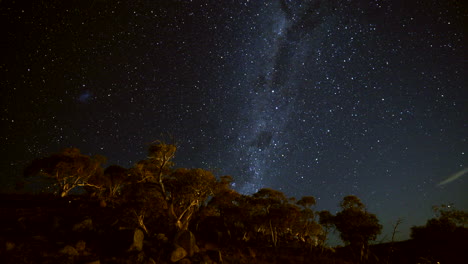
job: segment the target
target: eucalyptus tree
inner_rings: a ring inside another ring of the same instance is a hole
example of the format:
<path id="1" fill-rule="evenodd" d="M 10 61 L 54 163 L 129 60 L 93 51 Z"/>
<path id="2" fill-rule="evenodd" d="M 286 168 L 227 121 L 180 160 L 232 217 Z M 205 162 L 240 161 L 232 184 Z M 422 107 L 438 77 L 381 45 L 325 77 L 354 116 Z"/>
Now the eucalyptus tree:
<path id="1" fill-rule="evenodd" d="M 55 188 L 55 192 L 62 197 L 66 196 L 73 190 L 78 187 L 84 187 L 103 188 L 100 186 L 92 183 L 94 179 L 101 177 L 103 173 L 102 165 L 106 161 L 105 157 L 99 155 L 91 156 L 81 154 L 79 148 L 64 148 L 61 152 L 53 154 L 47 157 L 33 160 L 31 164 L 27 166 L 24 173 L 26 177 L 35 176 L 40 176 L 52 183 Z"/>

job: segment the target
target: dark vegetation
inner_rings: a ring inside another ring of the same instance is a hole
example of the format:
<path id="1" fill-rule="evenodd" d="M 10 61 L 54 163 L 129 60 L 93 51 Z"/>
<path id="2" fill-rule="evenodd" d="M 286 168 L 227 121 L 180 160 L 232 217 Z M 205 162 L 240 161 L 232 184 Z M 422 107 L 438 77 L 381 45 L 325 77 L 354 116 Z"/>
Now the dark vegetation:
<path id="1" fill-rule="evenodd" d="M 314 211 L 315 197 L 305 196 L 298 200 L 287 197 L 281 191 L 265 188 L 252 195 L 242 195 L 231 189 L 232 178 L 228 176 L 215 177 L 211 172 L 201 169 L 174 168 L 172 161 L 176 151 L 175 145 L 156 142 L 150 145 L 147 159 L 140 161 L 132 169 L 113 165 L 104 169 L 105 157 L 82 155 L 78 149 L 70 148 L 50 156 L 34 160 L 25 170 L 25 179 L 32 184 L 44 186 L 44 191 L 37 194 L 3 194 L 0 200 L 0 263 L 7 263 L 254 263 L 468 263 L 466 247 L 468 243 L 467 213 L 448 206 L 434 207 L 437 217 L 429 220 L 425 226 L 412 227 L 412 240 L 373 245 L 369 244 L 380 234 L 382 228 L 375 214 L 369 212 L 357 196 L 345 196 L 340 205 L 341 211 L 334 215 L 328 211 Z M 346 246 L 333 248 L 326 246 L 327 236 L 331 230 L 338 232 Z"/>

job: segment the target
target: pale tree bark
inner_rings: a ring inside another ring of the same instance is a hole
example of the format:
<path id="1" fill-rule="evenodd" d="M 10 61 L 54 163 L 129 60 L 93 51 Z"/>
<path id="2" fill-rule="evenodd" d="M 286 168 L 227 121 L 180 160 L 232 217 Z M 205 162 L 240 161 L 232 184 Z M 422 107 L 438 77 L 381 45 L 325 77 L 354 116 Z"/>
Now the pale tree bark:
<path id="1" fill-rule="evenodd" d="M 148 230 L 144 223 L 145 216 L 146 214 L 146 210 L 142 209 L 144 210 L 140 210 L 140 211 L 138 214 L 135 210 L 133 211 L 135 215 L 139 226 L 144 230 L 146 234 L 149 234 Z"/>

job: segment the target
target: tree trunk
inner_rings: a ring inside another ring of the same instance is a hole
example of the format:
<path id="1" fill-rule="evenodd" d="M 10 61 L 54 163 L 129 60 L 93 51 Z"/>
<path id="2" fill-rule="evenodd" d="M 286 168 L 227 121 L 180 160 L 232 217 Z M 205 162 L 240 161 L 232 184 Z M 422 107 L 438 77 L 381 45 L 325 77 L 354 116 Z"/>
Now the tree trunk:
<path id="1" fill-rule="evenodd" d="M 278 235 L 276 231 L 276 227 L 274 230 L 272 226 L 271 219 L 269 222 L 270 226 L 270 230 L 272 238 L 272 241 L 275 248 L 277 247 L 278 237 Z"/>

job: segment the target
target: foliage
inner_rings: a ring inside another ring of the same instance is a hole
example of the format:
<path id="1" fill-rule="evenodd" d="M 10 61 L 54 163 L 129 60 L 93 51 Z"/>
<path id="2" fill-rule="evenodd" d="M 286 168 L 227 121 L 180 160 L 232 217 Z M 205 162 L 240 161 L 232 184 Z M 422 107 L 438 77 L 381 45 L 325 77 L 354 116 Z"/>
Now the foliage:
<path id="1" fill-rule="evenodd" d="M 311 196 L 303 196 L 297 203 L 297 204 L 305 208 L 310 208 L 310 207 L 315 205 L 316 204 L 316 200 L 315 197 Z"/>
<path id="2" fill-rule="evenodd" d="M 100 166 L 105 162 L 105 158 L 99 155 L 93 156 L 89 156 L 81 154 L 79 149 L 75 148 L 66 148 L 59 153 L 53 154 L 51 156 L 34 160 L 25 170 L 25 177 L 40 175 L 52 181 L 52 183 L 57 189 L 56 193 L 63 197 L 69 194 L 69 192 L 77 187 L 92 186 L 90 187 L 100 188 L 100 186 L 91 183 L 94 178 L 100 177 L 103 173 L 103 168 Z"/>
<path id="3" fill-rule="evenodd" d="M 457 238 L 462 234 L 468 234 L 468 212 L 464 211 L 458 210 L 452 205 L 441 205 L 439 206 L 433 206 L 433 210 L 435 214 L 435 217 L 427 221 L 426 225 L 422 226 L 415 226 L 411 228 L 411 238 L 424 241 L 449 241 Z"/>
<path id="4" fill-rule="evenodd" d="M 121 217 L 118 221 L 122 224 L 141 228 L 149 235 L 159 227 L 159 231 L 174 232 L 197 226 L 208 220 L 218 224 L 235 241 L 262 243 L 266 240 L 273 246 L 293 241 L 311 248 L 324 243 L 329 229 L 334 224 L 341 233 L 343 239 L 351 244 L 356 243 L 366 243 L 370 239 L 375 239 L 381 228 L 375 215 L 367 213 L 363 204 L 357 197 L 349 196 L 344 198 L 342 204 L 343 211 L 334 216 L 327 211 L 315 212 L 316 199 L 312 196 L 304 196 L 298 201 L 277 190 L 265 188 L 250 196 L 242 195 L 231 189 L 232 177 L 228 176 L 215 177 L 212 172 L 201 169 L 174 168 L 173 159 L 177 150 L 176 146 L 157 141 L 149 145 L 147 158 L 138 162 L 132 167 L 127 169 L 113 164 L 104 170 L 100 166 L 105 160 L 99 156 L 90 157 L 79 153 L 79 149 L 67 149 L 62 152 L 46 158 L 35 160 L 26 170 L 26 175 L 43 175 L 56 181 L 63 196 L 76 186 L 93 187 L 88 192 L 97 194 L 101 201 L 111 202 L 112 208 L 120 211 Z M 320 217 L 317 223 L 316 216 Z"/>
<path id="5" fill-rule="evenodd" d="M 453 204 L 451 204 L 445 205 L 443 204 L 439 206 L 433 206 L 432 208 L 436 216 L 436 218 L 450 222 L 458 227 L 463 227 L 467 228 L 468 226 L 468 212 L 459 210 L 456 209 Z"/>
<path id="6" fill-rule="evenodd" d="M 211 172 L 201 169 L 177 169 L 167 179 L 165 183 L 168 187 L 167 190 L 170 203 L 170 213 L 175 219 L 176 228 L 183 230 L 188 229 L 189 223 L 193 215 L 206 200 L 215 193 L 215 190 L 217 186 L 217 181 L 215 177 Z"/>
<path id="7" fill-rule="evenodd" d="M 216 178 L 211 172 L 201 169 L 173 169 L 173 160 L 176 150 L 176 146 L 157 141 L 149 146 L 148 155 L 147 159 L 138 162 L 130 171 L 132 184 L 125 189 L 126 201 L 132 201 L 135 216 L 139 226 L 146 230 L 145 219 L 147 215 L 153 218 L 165 219 L 173 224 L 176 229 L 185 230 L 188 228 L 193 215 L 208 198 L 214 195 L 217 189 L 225 186 L 227 179 L 225 177 L 223 182 L 218 182 Z"/>
<path id="8" fill-rule="evenodd" d="M 348 195 L 350 196 L 345 196 L 340 204 L 340 207 L 344 210 L 358 210 L 362 211 L 365 210 L 365 207 L 361 200 L 357 197 L 353 195 Z"/>
<path id="9" fill-rule="evenodd" d="M 334 217 L 329 211 L 325 210 L 318 212 L 319 219 L 319 223 L 323 228 L 324 236 L 323 234 L 323 239 L 322 243 L 324 244 L 330 231 L 334 226 L 334 221 L 335 221 Z"/>
<path id="10" fill-rule="evenodd" d="M 285 194 L 279 191 L 268 188 L 263 188 L 251 196 L 241 195 L 232 190 L 225 189 L 216 196 L 210 201 L 209 206 L 214 207 L 219 211 L 218 215 L 223 216 L 225 224 L 229 230 L 230 234 L 238 240 L 249 241 L 255 243 L 263 243 L 267 239 L 275 248 L 278 244 L 293 241 L 301 242 L 308 245 L 316 245 L 316 237 L 322 234 L 322 229 L 320 225 L 314 221 L 313 212 L 310 208 L 300 207 L 294 202 L 294 199 L 288 199 Z M 311 207 L 315 199 L 312 197 L 306 197 L 299 203 Z"/>
<path id="11" fill-rule="evenodd" d="M 111 165 L 105 169 L 101 177 L 96 177 L 93 181 L 94 185 L 101 186 L 99 193 L 103 200 L 106 200 L 114 202 L 118 197 L 121 193 L 122 190 L 125 185 L 130 183 L 130 179 L 129 177 L 130 173 L 128 169 L 122 167 L 117 165 Z"/>
<path id="12" fill-rule="evenodd" d="M 157 141 L 149 145 L 147 158 L 138 162 L 131 168 L 112 165 L 103 170 L 104 157 L 83 155 L 77 148 L 69 148 L 47 157 L 34 160 L 25 170 L 25 176 L 39 176 L 50 181 L 56 188 L 56 193 L 63 197 L 79 186 L 91 195 L 79 195 L 74 198 L 58 199 L 62 202 L 77 201 L 78 208 L 95 204 L 93 208 L 96 212 L 105 212 L 94 222 L 98 227 L 119 228 L 140 228 L 146 232 L 145 238 L 150 242 L 158 237 L 175 237 L 178 232 L 190 229 L 203 239 L 207 238 L 212 239 L 215 244 L 225 240 L 225 245 L 235 245 L 243 248 L 258 247 L 279 247 L 283 245 L 312 254 L 326 251 L 325 242 L 327 235 L 332 228 L 340 232 L 340 237 L 348 246 L 343 248 L 342 253 L 337 253 L 361 262 L 370 255 L 369 240 L 375 240 L 382 228 L 375 214 L 369 213 L 359 198 L 355 196 L 345 196 L 340 204 L 342 210 L 335 215 L 327 211 L 315 211 L 316 199 L 312 196 L 304 196 L 299 201 L 288 197 L 280 191 L 268 188 L 261 189 L 252 195 L 242 195 L 231 188 L 232 176 L 215 177 L 212 172 L 200 169 L 175 168 L 173 160 L 178 147 Z M 425 226 L 413 227 L 411 235 L 417 243 L 429 241 L 438 247 L 446 244 L 444 251 L 459 252 L 461 247 L 467 243 L 468 231 L 468 212 L 456 210 L 452 205 L 434 206 L 435 218 L 428 220 Z M 158 245 L 173 246 L 169 243 L 158 241 Z M 397 227 L 400 222 L 396 223 L 392 237 L 392 242 Z M 391 247 L 397 247 L 397 241 Z M 101 203 L 96 203 L 96 196 Z"/>
<path id="13" fill-rule="evenodd" d="M 375 240 L 380 233 L 382 228 L 375 214 L 367 212 L 363 203 L 355 196 L 345 196 L 341 204 L 342 211 L 337 213 L 333 221 L 335 226 L 340 233 L 340 237 L 345 243 L 353 245 L 367 245 L 370 240 Z"/>
<path id="14" fill-rule="evenodd" d="M 165 187 L 163 182 L 166 177 L 172 172 L 173 161 L 171 160 L 174 158 L 176 150 L 176 146 L 167 144 L 157 141 L 149 145 L 148 154 L 148 158 L 144 160 L 138 162 L 135 166 L 133 170 L 134 174 L 137 178 L 138 182 L 149 182 L 158 183 L 161 190 L 162 195 L 166 197 L 166 192 Z"/>

